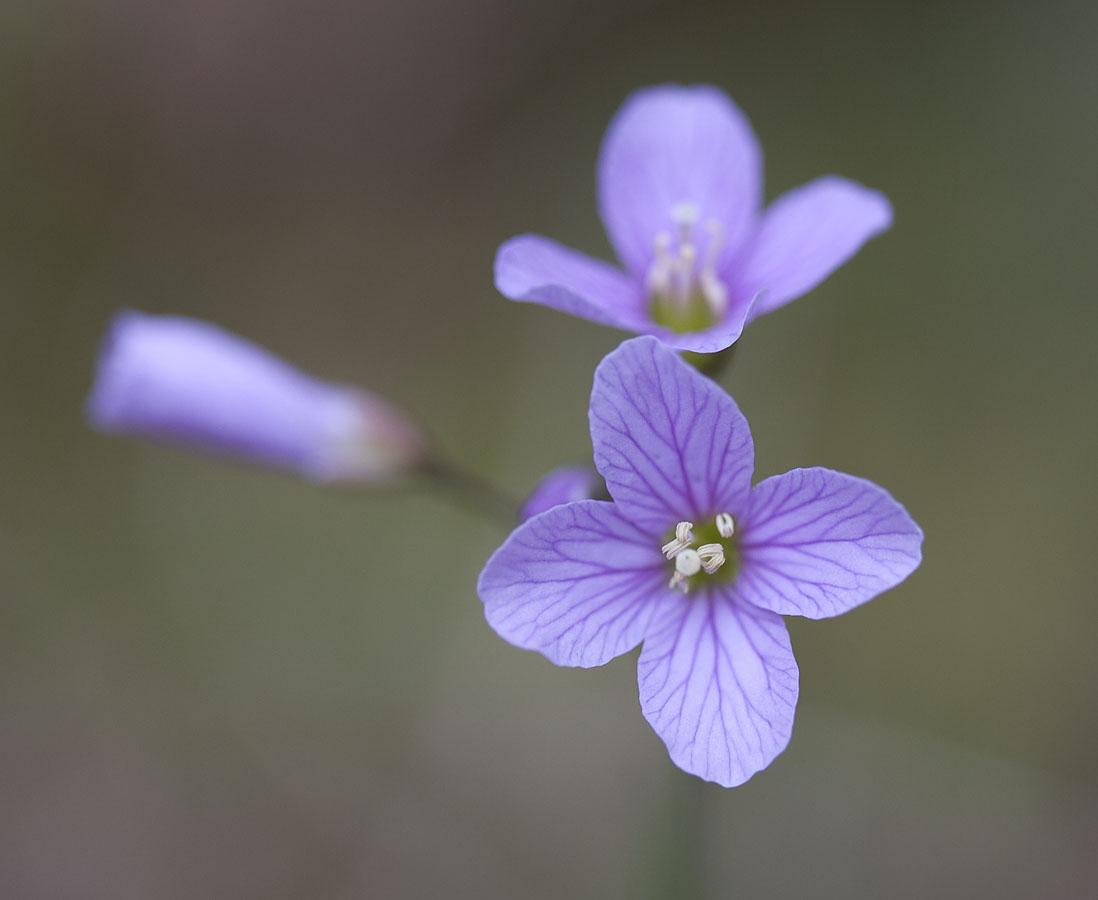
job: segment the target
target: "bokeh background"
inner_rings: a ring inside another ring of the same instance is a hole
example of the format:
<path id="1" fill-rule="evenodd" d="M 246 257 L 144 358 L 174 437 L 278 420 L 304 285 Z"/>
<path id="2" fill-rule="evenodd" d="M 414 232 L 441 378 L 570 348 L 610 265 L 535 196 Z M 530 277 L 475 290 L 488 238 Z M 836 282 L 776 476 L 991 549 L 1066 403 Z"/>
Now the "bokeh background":
<path id="1" fill-rule="evenodd" d="M 1098 13 L 1091 3 L 735 3 L 273 0 L 9 0 L 0 7 L 0 602 L 0 897 L 15 898 L 689 897 L 1092 897 L 1098 883 L 1098 701 L 1095 569 L 1098 505 L 1095 355 L 1098 179 Z M 280 475 L 91 433 L 81 418 L 98 342 L 113 311 L 122 306 L 215 319 L 322 376 L 380 390 L 422 416 L 451 454 L 520 495 L 549 467 L 587 458 L 586 404 L 593 367 L 624 335 L 498 297 L 490 281 L 494 248 L 513 233 L 534 230 L 609 256 L 594 202 L 594 163 L 604 125 L 630 90 L 662 81 L 718 83 L 748 112 L 765 150 L 768 197 L 830 171 L 886 191 L 896 207 L 896 226 L 806 298 L 752 325 L 723 380 L 752 421 L 760 476 L 815 463 L 873 478 L 905 502 L 927 533 L 924 566 L 901 588 L 836 621 L 790 623 L 803 677 L 799 717 L 790 750 L 739 790 L 703 786 L 675 769 L 639 713 L 632 656 L 595 671 L 562 670 L 500 641 L 484 624 L 474 578 L 504 533 L 499 524 L 419 491 L 325 492 Z"/>

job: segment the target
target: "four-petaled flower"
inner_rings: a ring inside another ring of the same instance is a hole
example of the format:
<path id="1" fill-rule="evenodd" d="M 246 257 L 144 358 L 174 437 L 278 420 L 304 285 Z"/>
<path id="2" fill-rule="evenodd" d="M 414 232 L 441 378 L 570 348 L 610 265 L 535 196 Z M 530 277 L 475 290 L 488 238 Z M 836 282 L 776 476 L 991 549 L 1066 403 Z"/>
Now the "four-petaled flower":
<path id="1" fill-rule="evenodd" d="M 837 176 L 822 177 L 780 197 L 761 213 L 762 173 L 760 148 L 745 116 L 722 91 L 709 86 L 663 86 L 641 90 L 628 99 L 610 124 L 601 149 L 597 173 L 599 210 L 623 270 L 536 235 L 517 236 L 499 247 L 495 265 L 496 289 L 512 300 L 534 302 L 635 333 L 653 334 L 675 349 L 706 353 L 721 351 L 737 340 L 747 322 L 804 294 L 854 254 L 865 241 L 887 228 L 893 219 L 890 204 L 882 194 Z"/>
<path id="2" fill-rule="evenodd" d="M 725 786 L 739 785 L 770 763 L 790 739 L 799 675 L 782 615 L 822 618 L 841 614 L 902 581 L 920 563 L 922 533 L 905 509 L 881 488 L 865 480 L 822 468 L 797 469 L 751 486 L 754 450 L 748 424 L 732 398 L 651 336 L 629 340 L 606 357 L 596 370 L 589 414 L 595 462 L 614 501 L 583 500 L 554 507 L 521 525 L 490 558 L 477 584 L 489 624 L 510 643 L 540 652 L 558 665 L 599 666 L 643 642 L 637 669 L 642 710 L 680 768 Z"/>

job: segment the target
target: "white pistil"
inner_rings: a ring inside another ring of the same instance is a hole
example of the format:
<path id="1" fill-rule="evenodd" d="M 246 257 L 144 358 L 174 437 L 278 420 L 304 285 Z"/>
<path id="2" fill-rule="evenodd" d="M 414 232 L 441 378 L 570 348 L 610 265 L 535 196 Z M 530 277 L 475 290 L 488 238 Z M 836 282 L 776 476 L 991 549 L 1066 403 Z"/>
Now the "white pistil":
<path id="1" fill-rule="evenodd" d="M 689 578 L 701 570 L 702 564 L 699 552 L 689 548 L 681 549 L 675 558 L 675 569 L 669 582 L 669 588 L 680 590 L 684 595 L 689 589 Z"/>
<path id="2" fill-rule="evenodd" d="M 675 534 L 675 538 L 671 541 L 663 545 L 662 551 L 667 559 L 672 559 L 682 550 L 686 548 L 692 543 L 693 539 L 692 531 L 693 523 L 685 521 L 681 521 L 676 525 Z"/>
<path id="3" fill-rule="evenodd" d="M 700 549 L 697 551 L 687 548 L 680 551 L 675 559 L 676 572 L 688 577 L 695 575 L 702 569 L 703 565 Z"/>
<path id="4" fill-rule="evenodd" d="M 716 516 L 715 523 L 720 537 L 729 538 L 733 536 L 735 529 L 733 517 L 727 513 L 721 513 Z"/>
<path id="5" fill-rule="evenodd" d="M 698 209 L 694 204 L 687 202 L 682 202 L 674 206 L 671 211 L 671 216 L 680 230 L 680 239 L 682 243 L 689 243 L 690 239 L 690 229 L 697 222 L 699 215 Z"/>
<path id="6" fill-rule="evenodd" d="M 701 566 L 707 574 L 713 574 L 725 563 L 725 556 L 723 546 L 718 543 L 711 543 L 700 546 L 696 552 Z"/>
<path id="7" fill-rule="evenodd" d="M 679 254 L 674 272 L 674 292 L 675 298 L 680 307 L 686 308 L 689 304 L 693 283 L 693 271 L 696 251 L 693 245 L 689 243 L 680 243 Z"/>
<path id="8" fill-rule="evenodd" d="M 684 308 L 688 306 L 693 285 L 693 273 L 697 252 L 692 240 L 692 229 L 698 218 L 698 209 L 692 204 L 683 202 L 672 208 L 671 215 L 678 228 L 679 236 L 678 256 L 674 263 L 674 296 L 680 307 Z"/>

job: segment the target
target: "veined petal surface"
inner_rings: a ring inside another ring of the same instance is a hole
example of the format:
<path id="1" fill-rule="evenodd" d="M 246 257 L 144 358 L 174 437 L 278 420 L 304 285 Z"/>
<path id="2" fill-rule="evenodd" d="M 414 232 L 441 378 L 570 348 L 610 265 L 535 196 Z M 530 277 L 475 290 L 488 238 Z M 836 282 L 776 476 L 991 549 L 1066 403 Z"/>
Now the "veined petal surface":
<path id="1" fill-rule="evenodd" d="M 536 650 L 558 665 L 589 667 L 601 665 L 638 645 L 645 636 L 654 611 L 663 603 L 674 602 L 679 596 L 667 588 L 668 572 L 659 548 L 659 539 L 636 528 L 613 503 L 589 500 L 557 506 L 533 518 L 518 528 L 490 558 L 479 578 L 478 588 L 489 624 L 502 638 L 522 648 Z"/>
<path id="2" fill-rule="evenodd" d="M 728 278 L 739 293 L 751 294 L 762 292 L 751 312 L 751 319 L 777 308 L 809 291 L 855 254 L 865 242 L 888 228 L 892 221 L 892 208 L 885 195 L 843 178 L 827 175 L 788 192 L 777 199 L 765 211 L 754 237 L 744 248 L 744 254 Z"/>
<path id="3" fill-rule="evenodd" d="M 650 327 L 641 307 L 643 300 L 638 283 L 618 268 L 538 235 L 526 234 L 508 240 L 498 249 L 495 262 L 495 284 L 500 293 L 512 300 L 537 303 L 599 323 L 634 331 Z"/>
<path id="4" fill-rule="evenodd" d="M 673 761 L 686 771 L 728 787 L 741 784 L 770 763 L 786 747 L 790 739 L 798 693 L 798 669 L 783 619 L 774 613 L 734 602 L 724 591 L 712 590 L 681 598 L 679 607 L 665 611 L 644 641 L 637 667 L 642 713 L 663 740 Z"/>
<path id="5" fill-rule="evenodd" d="M 868 481 L 821 467 L 795 470 L 761 481 L 752 492 L 748 507 L 738 521 L 741 569 L 732 587 L 736 597 L 782 615 L 799 615 L 811 618 L 825 618 L 841 614 L 903 581 L 921 562 L 922 532 L 902 506 L 880 487 Z"/>
<path id="6" fill-rule="evenodd" d="M 596 468 L 606 480 L 608 490 L 625 515 L 654 534 L 660 534 L 682 519 L 696 521 L 723 511 L 736 512 L 747 500 L 754 463 L 753 446 L 748 423 L 731 397 L 651 336 L 631 339 L 606 356 L 596 369 L 589 416 Z"/>
<path id="7" fill-rule="evenodd" d="M 639 91 L 627 99 L 608 127 L 598 162 L 599 210 L 611 241 L 623 264 L 636 275 L 643 276 L 653 257 L 654 240 L 659 232 L 677 233 L 672 211 L 683 203 L 696 208 L 699 223 L 715 218 L 725 230 L 720 260 L 730 259 L 760 208 L 762 179 L 760 147 L 746 117 L 722 91 L 713 87 L 664 85 Z"/>

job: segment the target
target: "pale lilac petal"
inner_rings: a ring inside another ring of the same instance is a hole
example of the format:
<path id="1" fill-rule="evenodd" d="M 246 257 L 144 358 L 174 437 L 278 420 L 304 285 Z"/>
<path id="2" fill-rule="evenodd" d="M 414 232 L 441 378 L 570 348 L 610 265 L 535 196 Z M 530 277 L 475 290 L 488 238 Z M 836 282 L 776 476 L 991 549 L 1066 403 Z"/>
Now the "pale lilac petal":
<path id="1" fill-rule="evenodd" d="M 738 520 L 741 570 L 732 588 L 737 597 L 779 614 L 823 618 L 841 614 L 903 581 L 921 562 L 922 532 L 903 507 L 882 488 L 865 480 L 823 468 L 799 469 L 764 480 L 753 489 L 748 506 Z"/>
<path id="2" fill-rule="evenodd" d="M 406 415 L 376 395 L 312 378 L 252 343 L 208 323 L 180 317 L 146 315 L 128 310 L 115 317 L 99 358 L 96 381 L 87 403 L 88 420 L 101 431 L 132 434 L 290 469 L 315 480 L 379 481 L 408 470 L 422 458 L 425 441 L 418 427 Z"/>
<path id="3" fill-rule="evenodd" d="M 522 524 L 489 559 L 477 584 L 489 624 L 504 639 L 520 647 L 539 651 L 557 665 L 589 667 L 601 665 L 636 646 L 643 639 L 655 610 L 663 603 L 674 601 L 677 595 L 667 588 L 668 572 L 660 550 L 660 539 L 638 530 L 613 503 L 589 500 L 558 506 Z"/>
<path id="4" fill-rule="evenodd" d="M 731 306 L 722 321 L 707 329 L 695 332 L 677 333 L 664 329 L 647 328 L 646 332 L 654 334 L 667 346 L 677 350 L 698 353 L 716 353 L 726 349 L 738 340 L 751 315 L 753 301 L 749 298 L 747 302 Z"/>
<path id="5" fill-rule="evenodd" d="M 768 765 L 789 744 L 798 694 L 798 669 L 783 620 L 776 614 L 736 603 L 719 590 L 682 597 L 679 608 L 662 614 L 646 638 L 637 664 L 642 713 L 666 744 L 673 762 L 686 771 L 727 787 L 739 785 Z"/>
<path id="6" fill-rule="evenodd" d="M 642 293 L 638 282 L 614 266 L 587 256 L 544 237 L 527 233 L 511 239 L 498 248 L 495 263 L 495 284 L 500 293 L 512 300 L 537 303 L 595 322 L 634 331 L 647 329 L 647 315 L 643 308 Z"/>
<path id="7" fill-rule="evenodd" d="M 731 397 L 651 336 L 631 339 L 606 356 L 596 370 L 589 414 L 595 464 L 624 513 L 651 531 L 661 533 L 681 520 L 701 521 L 723 511 L 736 511 L 747 500 L 753 468 L 753 446 L 748 424 Z"/>
<path id="8" fill-rule="evenodd" d="M 883 194 L 837 176 L 826 176 L 784 194 L 768 207 L 751 242 L 744 249 L 744 254 L 728 277 L 736 293 L 747 294 L 762 292 L 751 314 L 752 319 L 774 309 L 809 291 L 855 254 L 866 241 L 887 229 L 892 223 L 892 207 Z"/>
<path id="9" fill-rule="evenodd" d="M 591 465 L 575 465 L 560 467 L 549 472 L 540 480 L 521 508 L 519 517 L 520 524 L 538 514 L 559 505 L 580 500 L 594 499 L 602 495 L 603 499 L 607 497 L 603 479 Z"/>
<path id="10" fill-rule="evenodd" d="M 635 274 L 643 277 L 651 261 L 656 234 L 676 231 L 672 211 L 678 204 L 691 204 L 698 211 L 700 224 L 714 218 L 724 227 L 723 262 L 731 258 L 757 214 L 761 201 L 761 155 L 758 142 L 745 116 L 720 89 L 703 85 L 686 87 L 667 85 L 639 91 L 627 99 L 608 127 L 598 162 L 599 208 L 609 236 L 623 264 Z"/>

